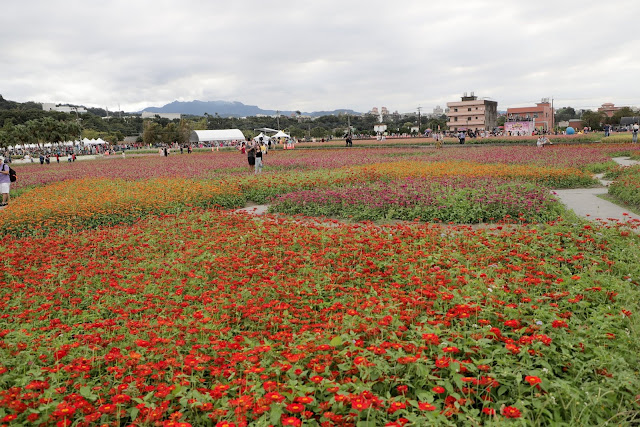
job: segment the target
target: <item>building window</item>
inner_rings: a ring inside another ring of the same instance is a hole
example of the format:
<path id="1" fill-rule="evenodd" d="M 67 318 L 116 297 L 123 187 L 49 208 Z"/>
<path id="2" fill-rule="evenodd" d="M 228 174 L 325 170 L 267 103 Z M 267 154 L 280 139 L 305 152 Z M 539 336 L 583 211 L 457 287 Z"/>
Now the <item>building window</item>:
<path id="1" fill-rule="evenodd" d="M 471 121 L 472 119 L 472 117 L 468 117 L 468 119 L 466 120 Z"/>
<path id="2" fill-rule="evenodd" d="M 454 112 L 458 112 L 458 109 L 456 108 L 454 108 Z"/>
<path id="3" fill-rule="evenodd" d="M 472 110 L 471 107 L 468 107 L 468 111 L 471 111 Z"/>
<path id="4" fill-rule="evenodd" d="M 538 114 L 533 114 L 534 119 L 535 118 L 538 118 Z"/>
<path id="5" fill-rule="evenodd" d="M 458 121 L 458 117 L 454 117 L 454 121 L 457 122 Z"/>
<path id="6" fill-rule="evenodd" d="M 478 120 L 478 117 L 476 115 L 475 119 Z"/>

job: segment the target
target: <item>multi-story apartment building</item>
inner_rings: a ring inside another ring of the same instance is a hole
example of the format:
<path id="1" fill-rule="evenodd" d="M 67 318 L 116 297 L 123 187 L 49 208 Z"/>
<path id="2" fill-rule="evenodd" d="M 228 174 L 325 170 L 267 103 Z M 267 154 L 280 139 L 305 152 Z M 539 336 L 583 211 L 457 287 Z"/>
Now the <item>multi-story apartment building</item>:
<path id="1" fill-rule="evenodd" d="M 470 97 L 465 93 L 459 102 L 448 102 L 447 123 L 448 128 L 453 131 L 466 130 L 478 131 L 485 130 L 491 131 L 496 127 L 497 121 L 497 101 L 479 100 L 472 91 Z"/>

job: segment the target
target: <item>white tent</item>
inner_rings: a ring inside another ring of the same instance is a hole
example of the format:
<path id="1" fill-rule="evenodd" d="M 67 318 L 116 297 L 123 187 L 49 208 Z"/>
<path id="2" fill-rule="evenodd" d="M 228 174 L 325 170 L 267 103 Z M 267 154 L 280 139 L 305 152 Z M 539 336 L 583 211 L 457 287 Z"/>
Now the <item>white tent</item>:
<path id="1" fill-rule="evenodd" d="M 254 141 L 259 141 L 261 137 L 262 139 L 263 137 L 263 141 L 266 142 L 270 140 L 270 137 L 261 132 L 261 133 L 254 138 Z"/>
<path id="2" fill-rule="evenodd" d="M 280 130 L 274 135 L 270 137 L 274 138 L 290 138 L 290 135 L 287 134 Z"/>
<path id="3" fill-rule="evenodd" d="M 191 132 L 189 140 L 192 143 L 202 142 L 223 141 L 235 141 L 233 140 L 241 141 L 245 139 L 245 137 L 242 132 L 238 129 L 222 129 L 218 130 L 195 130 Z"/>
<path id="4" fill-rule="evenodd" d="M 83 141 L 85 145 L 93 146 L 96 145 L 101 145 L 108 144 L 107 142 L 101 139 L 102 138 L 87 140 L 86 137 Z"/>

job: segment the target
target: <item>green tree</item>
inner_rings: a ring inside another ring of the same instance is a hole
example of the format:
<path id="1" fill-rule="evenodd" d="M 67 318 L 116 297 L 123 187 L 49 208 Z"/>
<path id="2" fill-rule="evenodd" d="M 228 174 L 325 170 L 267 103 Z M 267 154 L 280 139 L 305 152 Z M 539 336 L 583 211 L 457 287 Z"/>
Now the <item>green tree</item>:
<path id="1" fill-rule="evenodd" d="M 296 128 L 292 128 L 289 133 L 292 137 L 297 138 L 304 138 L 306 135 L 306 130 L 300 128 L 294 127 Z"/>
<path id="2" fill-rule="evenodd" d="M 609 118 L 608 123 L 617 125 L 620 124 L 622 116 L 623 117 L 633 117 L 637 115 L 630 107 L 623 107 L 616 111 L 615 112 L 611 118 Z"/>
<path id="3" fill-rule="evenodd" d="M 180 136 L 179 143 L 182 144 L 187 144 L 189 141 L 190 136 L 191 132 L 193 129 L 189 121 L 185 120 L 181 120 L 180 123 L 179 130 Z"/>
<path id="4" fill-rule="evenodd" d="M 179 125 L 175 123 L 168 123 L 166 127 L 161 131 L 161 141 L 166 144 L 171 144 L 180 140 L 180 136 Z"/>
<path id="5" fill-rule="evenodd" d="M 318 126 L 311 129 L 311 137 L 318 138 L 322 138 L 326 137 L 329 133 L 327 129 L 322 126 Z"/>
<path id="6" fill-rule="evenodd" d="M 97 131 L 93 129 L 83 129 L 82 132 L 82 138 L 93 139 L 98 139 L 100 136 L 100 132 Z"/>
<path id="7" fill-rule="evenodd" d="M 145 121 L 144 125 L 143 136 L 143 142 L 147 145 L 155 145 L 160 139 L 160 135 L 162 128 L 157 122 L 148 120 L 150 121 Z"/>
<path id="8" fill-rule="evenodd" d="M 558 109 L 557 109 L 555 113 L 555 119 L 556 123 L 562 121 L 567 121 L 569 120 L 577 117 L 577 113 L 573 107 L 562 107 Z"/>
<path id="9" fill-rule="evenodd" d="M 585 110 L 582 114 L 581 118 L 583 126 L 588 127 L 595 130 L 598 130 L 602 128 L 602 124 L 606 122 L 606 115 L 602 112 L 593 111 L 589 110 Z"/>

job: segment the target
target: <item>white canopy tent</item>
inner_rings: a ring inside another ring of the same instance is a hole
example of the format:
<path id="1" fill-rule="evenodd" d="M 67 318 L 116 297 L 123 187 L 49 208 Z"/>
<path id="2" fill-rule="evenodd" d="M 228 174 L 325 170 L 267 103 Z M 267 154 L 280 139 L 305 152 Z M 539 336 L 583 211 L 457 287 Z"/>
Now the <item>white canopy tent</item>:
<path id="1" fill-rule="evenodd" d="M 189 140 L 192 143 L 202 142 L 223 141 L 241 141 L 245 139 L 244 134 L 238 129 L 221 129 L 219 130 L 195 130 L 191 132 Z"/>
<path id="2" fill-rule="evenodd" d="M 254 141 L 259 141 L 262 137 L 264 142 L 268 142 L 270 139 L 270 137 L 261 132 L 261 133 L 254 138 Z"/>
<path id="3" fill-rule="evenodd" d="M 83 141 L 84 145 L 91 146 L 98 145 L 102 145 L 107 144 L 109 143 L 105 141 L 101 139 L 102 138 L 88 140 L 86 137 Z"/>
<path id="4" fill-rule="evenodd" d="M 287 134 L 280 130 L 276 134 L 271 136 L 271 138 L 290 138 L 290 135 Z"/>

